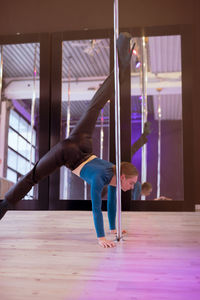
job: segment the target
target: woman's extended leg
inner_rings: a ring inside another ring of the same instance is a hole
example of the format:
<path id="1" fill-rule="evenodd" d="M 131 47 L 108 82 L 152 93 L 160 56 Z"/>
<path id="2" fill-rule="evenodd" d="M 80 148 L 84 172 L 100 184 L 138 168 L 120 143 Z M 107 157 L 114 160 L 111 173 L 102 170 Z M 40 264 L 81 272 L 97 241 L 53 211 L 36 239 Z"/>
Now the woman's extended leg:
<path id="1" fill-rule="evenodd" d="M 84 134 L 92 135 L 95 125 L 101 109 L 103 108 L 109 99 L 112 100 L 114 91 L 114 72 L 112 72 L 103 83 L 93 97 L 86 111 L 76 126 L 72 131 L 70 137 L 77 135 Z M 120 81 L 122 84 L 124 76 L 124 72 L 127 68 L 129 66 L 132 53 L 132 49 L 130 52 L 130 43 L 131 35 L 127 33 L 121 33 L 117 42 L 117 47 L 119 56 L 120 66 Z"/>
<path id="2" fill-rule="evenodd" d="M 98 90 L 94 95 L 87 109 L 76 126 L 71 132 L 69 138 L 72 141 L 76 143 L 78 142 L 80 150 L 84 153 L 92 153 L 92 134 L 95 127 L 96 122 L 101 110 L 105 105 L 109 99 L 113 101 L 114 95 L 114 72 L 112 72 L 103 83 Z M 130 44 L 131 34 L 124 32 L 126 33 L 121 33 L 117 41 L 117 48 L 119 57 L 120 71 L 120 81 L 122 84 L 124 77 L 124 73 L 128 66 L 129 66 L 133 48 L 130 50 Z"/>

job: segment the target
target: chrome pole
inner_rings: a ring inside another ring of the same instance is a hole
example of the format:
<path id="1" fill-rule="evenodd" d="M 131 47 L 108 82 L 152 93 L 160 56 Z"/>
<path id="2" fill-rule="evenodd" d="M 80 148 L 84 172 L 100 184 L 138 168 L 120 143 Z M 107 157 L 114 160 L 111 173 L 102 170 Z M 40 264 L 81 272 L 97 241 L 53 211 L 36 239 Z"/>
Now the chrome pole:
<path id="1" fill-rule="evenodd" d="M 144 131 L 144 125 L 147 120 L 148 115 L 147 98 L 147 56 L 146 39 L 143 35 L 142 40 L 142 120 L 141 124 L 142 128 L 141 127 L 142 134 Z M 141 179 L 142 183 L 147 181 L 147 148 L 146 143 L 142 148 L 142 166 Z M 141 195 L 141 200 L 145 200 L 145 196 Z"/>
<path id="2" fill-rule="evenodd" d="M 160 189 L 161 167 L 161 120 L 162 116 L 161 105 L 161 97 L 160 93 L 162 90 L 163 89 L 159 88 L 156 90 L 159 92 L 158 99 L 158 155 L 157 172 L 157 198 L 161 197 L 160 196 Z"/>
<path id="3" fill-rule="evenodd" d="M 120 176 L 121 166 L 121 161 L 120 128 L 120 95 L 119 74 L 119 69 L 118 56 L 116 44 L 119 34 L 119 4 L 118 0 L 114 0 L 114 71 L 115 93 L 115 137 L 116 159 L 116 190 L 117 212 L 117 241 L 120 241 L 122 235 L 121 234 L 121 180 Z"/>
<path id="4" fill-rule="evenodd" d="M 36 84 L 37 66 L 36 67 L 37 59 L 37 50 L 38 44 L 35 44 L 34 60 L 33 71 L 33 90 L 31 106 L 31 144 L 30 159 L 29 164 L 30 162 L 30 169 L 32 169 L 32 165 L 33 147 L 33 135 L 35 123 L 35 113 L 36 95 Z"/>
<path id="5" fill-rule="evenodd" d="M 66 138 L 68 138 L 70 131 L 70 126 L 71 110 L 70 102 L 71 94 L 71 84 L 70 86 L 71 82 L 71 66 L 70 61 L 71 57 L 72 56 L 68 57 L 68 93 L 67 110 L 67 117 L 66 134 Z"/>
<path id="6" fill-rule="evenodd" d="M 84 200 L 87 200 L 87 183 L 88 182 L 84 181 Z"/>
<path id="7" fill-rule="evenodd" d="M 68 92 L 67 109 L 67 115 L 66 130 L 65 137 L 67 138 L 69 137 L 70 129 L 71 110 L 71 68 L 70 59 L 73 57 L 69 56 L 68 59 Z M 65 192 L 66 193 L 64 197 L 66 199 L 68 199 L 69 195 L 69 172 L 67 168 L 64 168 L 64 182 L 66 183 L 66 187 Z"/>
<path id="8" fill-rule="evenodd" d="M 103 159 L 103 151 L 104 135 L 104 127 L 103 129 L 104 124 L 104 120 L 103 109 L 101 111 L 101 120 L 100 135 L 100 158 Z"/>

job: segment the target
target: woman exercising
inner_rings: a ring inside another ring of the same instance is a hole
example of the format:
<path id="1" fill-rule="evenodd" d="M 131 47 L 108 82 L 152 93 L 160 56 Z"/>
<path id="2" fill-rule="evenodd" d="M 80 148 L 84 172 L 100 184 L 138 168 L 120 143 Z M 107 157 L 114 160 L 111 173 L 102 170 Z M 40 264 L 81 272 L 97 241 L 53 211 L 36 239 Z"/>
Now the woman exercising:
<path id="1" fill-rule="evenodd" d="M 37 183 L 60 167 L 64 165 L 81 178 L 91 185 L 91 194 L 93 215 L 95 227 L 99 244 L 103 247 L 114 247 L 115 243 L 106 239 L 104 231 L 103 218 L 101 207 L 101 193 L 104 186 L 108 184 L 108 197 L 107 206 L 110 230 L 115 231 L 116 207 L 116 179 L 115 166 L 110 162 L 97 158 L 92 152 L 92 135 L 98 115 L 108 100 L 114 98 L 112 97 L 114 86 L 114 74 L 112 72 L 103 83 L 92 99 L 86 111 L 76 126 L 71 132 L 69 137 L 56 145 L 36 163 L 33 169 L 25 175 L 5 194 L 5 198 L 0 206 L 0 219 L 4 216 L 7 210 L 23 198 L 31 189 L 33 185 Z M 131 36 L 127 33 L 121 33 L 117 41 L 117 48 L 119 57 L 120 73 L 120 81 L 123 81 L 123 74 L 129 65 L 133 48 L 130 52 L 130 42 Z M 121 187 L 123 191 L 133 189 L 138 177 L 138 171 L 130 162 L 122 162 L 121 167 Z"/>

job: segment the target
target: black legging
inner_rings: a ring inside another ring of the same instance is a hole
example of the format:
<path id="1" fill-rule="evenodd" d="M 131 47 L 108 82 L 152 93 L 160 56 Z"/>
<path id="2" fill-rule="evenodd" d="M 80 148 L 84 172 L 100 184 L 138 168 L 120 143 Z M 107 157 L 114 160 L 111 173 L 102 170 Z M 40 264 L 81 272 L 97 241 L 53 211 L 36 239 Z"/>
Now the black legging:
<path id="1" fill-rule="evenodd" d="M 52 173 L 58 168 L 64 165 L 71 170 L 75 169 L 79 165 L 89 157 L 92 155 L 92 135 L 95 125 L 96 121 L 101 110 L 109 99 L 113 98 L 114 80 L 113 71 L 107 78 L 95 94 L 92 99 L 86 111 L 78 123 L 75 127 L 71 132 L 68 138 L 58 143 L 39 160 L 31 171 L 21 178 L 5 195 L 5 200 L 11 204 L 15 204 L 25 196 L 35 184 Z"/>

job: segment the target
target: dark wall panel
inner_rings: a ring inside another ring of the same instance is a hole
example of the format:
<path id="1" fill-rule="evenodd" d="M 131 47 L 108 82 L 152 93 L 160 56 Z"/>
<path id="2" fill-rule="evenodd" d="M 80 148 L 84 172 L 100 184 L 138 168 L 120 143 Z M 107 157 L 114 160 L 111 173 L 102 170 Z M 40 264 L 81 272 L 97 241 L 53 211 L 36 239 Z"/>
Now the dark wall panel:
<path id="1" fill-rule="evenodd" d="M 27 0 L 20 0 L 16 1 L 8 0 L 2 0 L 0 12 L 0 34 L 14 34 L 18 32 L 23 33 L 50 32 L 71 30 L 98 29 L 113 28 L 113 0 L 103 0 L 99 1 L 89 0 L 79 1 L 63 0 L 37 0 L 33 1 Z M 170 0 L 166 1 L 154 0 L 141 0 L 139 1 L 128 0 L 124 1 L 120 1 L 120 27 L 127 27 L 153 26 L 164 25 L 189 24 L 193 23 L 194 5 L 194 1 L 178 0 Z"/>

